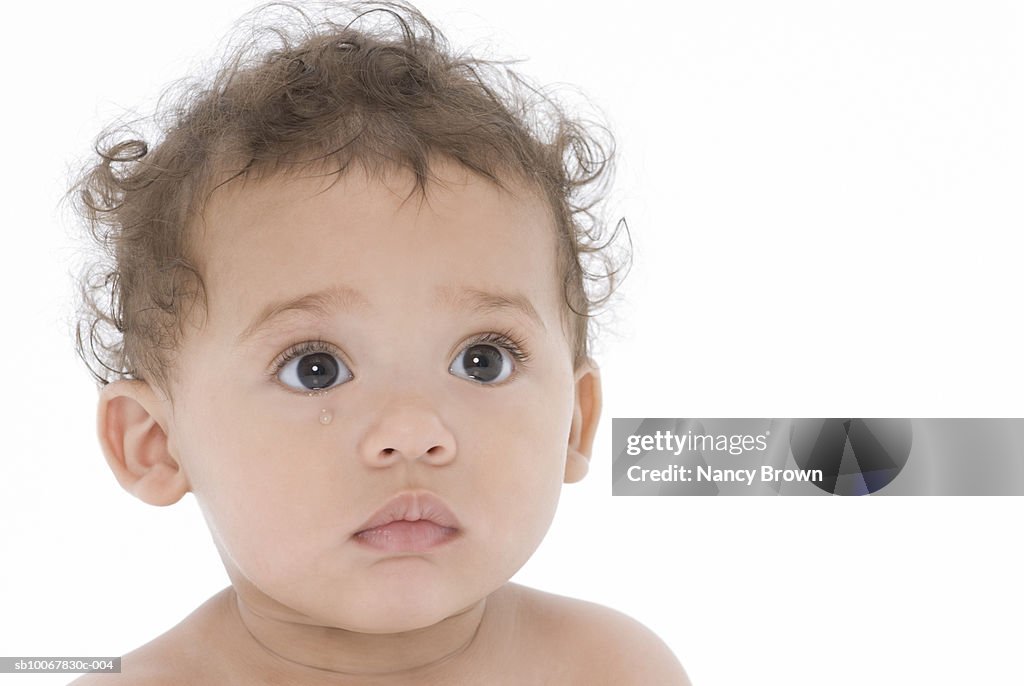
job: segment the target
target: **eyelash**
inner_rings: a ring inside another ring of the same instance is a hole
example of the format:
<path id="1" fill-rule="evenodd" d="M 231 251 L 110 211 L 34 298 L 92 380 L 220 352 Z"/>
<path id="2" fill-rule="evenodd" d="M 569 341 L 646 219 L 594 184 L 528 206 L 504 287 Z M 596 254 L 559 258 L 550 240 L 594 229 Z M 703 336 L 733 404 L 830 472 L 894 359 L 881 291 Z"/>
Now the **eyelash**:
<path id="1" fill-rule="evenodd" d="M 500 332 L 490 332 L 479 335 L 460 348 L 459 353 L 473 345 L 484 343 L 492 344 L 503 348 L 509 352 L 515 360 L 517 369 L 527 369 L 531 357 L 524 343 L 510 331 L 506 330 Z"/>
<path id="2" fill-rule="evenodd" d="M 504 330 L 500 332 L 490 332 L 478 335 L 459 348 L 459 353 L 474 345 L 484 343 L 500 346 L 510 353 L 515 361 L 517 370 L 528 368 L 531 356 L 522 340 L 510 331 Z M 292 360 L 303 355 L 320 352 L 327 352 L 337 357 L 347 364 L 337 347 L 321 339 L 315 339 L 293 345 L 280 354 L 273 362 L 268 375 L 271 380 L 276 379 L 281 370 Z M 503 385 L 503 384 L 480 384 L 486 386 Z"/>
<path id="3" fill-rule="evenodd" d="M 321 339 L 315 339 L 293 345 L 280 354 L 272 363 L 269 373 L 270 379 L 275 379 L 285 365 L 295 358 L 308 354 L 320 352 L 327 352 L 345 361 L 339 350 L 331 344 Z"/>

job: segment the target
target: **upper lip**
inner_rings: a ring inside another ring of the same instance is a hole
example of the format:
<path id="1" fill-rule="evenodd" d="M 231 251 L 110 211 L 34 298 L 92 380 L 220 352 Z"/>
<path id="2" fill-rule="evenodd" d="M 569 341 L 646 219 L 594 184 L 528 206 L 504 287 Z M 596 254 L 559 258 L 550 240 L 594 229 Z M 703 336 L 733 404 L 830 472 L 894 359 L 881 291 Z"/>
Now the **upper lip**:
<path id="1" fill-rule="evenodd" d="M 456 529 L 460 527 L 458 520 L 444 500 L 432 492 L 420 490 L 399 493 L 390 499 L 357 529 L 358 533 L 394 522 L 403 520 L 410 521 L 427 520 L 444 527 Z"/>

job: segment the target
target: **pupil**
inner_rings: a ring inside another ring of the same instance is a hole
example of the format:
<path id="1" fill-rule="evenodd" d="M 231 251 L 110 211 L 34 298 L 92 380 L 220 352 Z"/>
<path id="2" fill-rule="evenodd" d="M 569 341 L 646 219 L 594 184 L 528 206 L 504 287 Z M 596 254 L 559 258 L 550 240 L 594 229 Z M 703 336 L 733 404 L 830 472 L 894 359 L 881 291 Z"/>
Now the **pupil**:
<path id="1" fill-rule="evenodd" d="M 338 376 L 338 368 L 332 356 L 324 353 L 315 353 L 303 357 L 299 362 L 297 373 L 300 382 L 308 388 L 313 389 L 325 388 L 334 383 Z"/>
<path id="2" fill-rule="evenodd" d="M 463 360 L 464 368 L 471 378 L 482 381 L 492 381 L 501 374 L 502 359 L 501 355 L 493 346 L 485 345 L 474 345 L 466 350 Z"/>

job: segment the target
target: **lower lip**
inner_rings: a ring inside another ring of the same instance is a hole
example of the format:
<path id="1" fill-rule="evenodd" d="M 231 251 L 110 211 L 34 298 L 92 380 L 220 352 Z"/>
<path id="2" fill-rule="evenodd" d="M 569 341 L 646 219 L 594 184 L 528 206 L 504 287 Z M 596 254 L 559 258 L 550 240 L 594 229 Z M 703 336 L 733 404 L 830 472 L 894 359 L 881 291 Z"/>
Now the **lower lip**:
<path id="1" fill-rule="evenodd" d="M 359 542 L 375 549 L 387 552 L 421 552 L 435 548 L 455 538 L 458 532 L 456 529 L 442 526 L 428 520 L 406 521 L 402 520 L 359 532 L 353 537 Z"/>

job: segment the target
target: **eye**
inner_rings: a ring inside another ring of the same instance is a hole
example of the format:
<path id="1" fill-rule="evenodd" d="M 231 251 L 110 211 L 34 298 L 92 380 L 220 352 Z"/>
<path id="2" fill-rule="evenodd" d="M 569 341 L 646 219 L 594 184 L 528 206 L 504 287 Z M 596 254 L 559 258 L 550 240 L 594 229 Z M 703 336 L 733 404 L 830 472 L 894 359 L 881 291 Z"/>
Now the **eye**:
<path id="1" fill-rule="evenodd" d="M 461 351 L 448 370 L 455 375 L 485 384 L 496 384 L 506 380 L 511 376 L 516 367 L 517 362 L 521 363 L 526 360 L 526 354 L 518 343 L 505 335 L 497 334 L 489 334 L 484 339 L 475 341 Z"/>
<path id="2" fill-rule="evenodd" d="M 280 362 L 275 366 L 277 378 L 288 387 L 303 391 L 322 390 L 349 381 L 353 375 L 344 363 L 339 360 L 337 355 L 323 348 L 323 344 L 312 342 L 302 344 L 284 353 Z"/>

